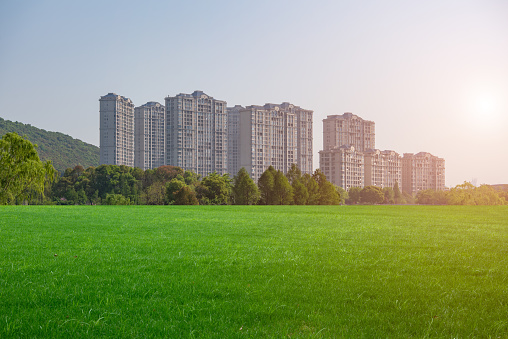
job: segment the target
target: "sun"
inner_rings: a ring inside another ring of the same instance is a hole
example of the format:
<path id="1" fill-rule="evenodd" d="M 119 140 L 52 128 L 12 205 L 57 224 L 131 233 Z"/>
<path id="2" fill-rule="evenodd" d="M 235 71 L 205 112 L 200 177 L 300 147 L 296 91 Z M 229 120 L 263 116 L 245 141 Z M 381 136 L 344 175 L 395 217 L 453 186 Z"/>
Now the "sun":
<path id="1" fill-rule="evenodd" d="M 483 94 L 476 97 L 474 105 L 476 114 L 480 114 L 484 118 L 492 118 L 496 116 L 497 112 L 497 104 L 496 100 L 493 95 L 487 94 Z"/>

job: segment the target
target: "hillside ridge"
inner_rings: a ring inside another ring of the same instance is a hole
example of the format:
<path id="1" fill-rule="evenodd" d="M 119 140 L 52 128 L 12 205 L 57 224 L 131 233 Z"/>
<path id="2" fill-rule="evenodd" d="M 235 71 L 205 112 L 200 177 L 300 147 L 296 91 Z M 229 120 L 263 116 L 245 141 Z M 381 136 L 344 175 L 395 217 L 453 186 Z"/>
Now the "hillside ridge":
<path id="1" fill-rule="evenodd" d="M 60 132 L 53 132 L 38 128 L 28 124 L 6 120 L 0 117 L 0 137 L 7 133 L 14 132 L 21 136 L 24 136 L 31 142 L 38 145 L 37 149 L 40 159 L 44 161 L 51 160 L 56 170 L 62 173 L 65 169 L 74 167 L 79 164 L 85 168 L 92 166 L 99 166 L 99 160 L 100 154 L 99 147 L 82 141 Z"/>

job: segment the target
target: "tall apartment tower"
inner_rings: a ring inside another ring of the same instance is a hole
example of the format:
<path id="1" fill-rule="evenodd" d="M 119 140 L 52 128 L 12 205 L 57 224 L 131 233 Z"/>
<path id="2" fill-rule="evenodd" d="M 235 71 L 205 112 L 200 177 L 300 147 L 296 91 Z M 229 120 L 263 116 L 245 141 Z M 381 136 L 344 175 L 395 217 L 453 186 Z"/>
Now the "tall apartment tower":
<path id="1" fill-rule="evenodd" d="M 231 176 L 235 176 L 241 168 L 240 163 L 240 112 L 246 109 L 240 105 L 236 105 L 233 107 L 227 107 L 228 121 L 228 170 Z"/>
<path id="2" fill-rule="evenodd" d="M 227 130 L 227 113 L 225 101 L 217 100 L 200 91 L 196 91 L 191 94 L 179 94 L 173 97 L 165 97 L 166 111 L 166 165 L 178 166 L 185 170 L 191 170 L 200 175 L 205 176 L 215 171 L 220 174 L 228 173 L 227 166 L 228 139 Z"/>
<path id="3" fill-rule="evenodd" d="M 130 99 L 113 93 L 109 93 L 99 99 L 100 105 L 100 164 L 104 164 L 134 166 L 134 105 Z"/>
<path id="4" fill-rule="evenodd" d="M 418 191 L 430 189 L 435 190 L 445 190 L 445 160 L 426 152 L 421 152 L 416 154 L 410 153 L 404 153 L 402 160 L 402 191 L 411 194 L 417 193 Z"/>
<path id="5" fill-rule="evenodd" d="M 364 152 L 365 176 L 365 181 L 364 179 L 365 186 L 376 186 L 382 188 L 389 187 L 393 188 L 396 182 L 397 182 L 399 186 L 402 185 L 402 157 L 397 152 L 389 150 L 382 151 L 375 149 L 370 149 Z"/>
<path id="6" fill-rule="evenodd" d="M 164 165 L 165 157 L 164 146 L 165 148 L 165 106 L 157 102 L 148 102 L 145 104 L 135 108 L 135 139 L 134 166 L 144 170 L 149 169 L 153 169 L 158 167 Z"/>
<path id="7" fill-rule="evenodd" d="M 369 149 L 375 149 L 375 123 L 372 121 L 365 120 L 351 113 L 346 112 L 342 115 L 328 115 L 326 119 L 323 120 L 323 149 L 326 150 L 346 145 L 354 146 L 356 151 L 363 152 Z"/>
<path id="8" fill-rule="evenodd" d="M 312 119 L 313 111 L 304 109 L 286 102 L 281 104 L 266 104 L 262 106 L 253 105 L 245 107 L 239 106 L 228 108 L 228 128 L 230 135 L 229 143 L 230 167 L 230 173 L 235 175 L 242 166 L 247 170 L 253 180 L 257 181 L 263 172 L 270 166 L 285 173 L 289 170 L 292 164 L 296 164 L 303 173 L 312 173 Z"/>

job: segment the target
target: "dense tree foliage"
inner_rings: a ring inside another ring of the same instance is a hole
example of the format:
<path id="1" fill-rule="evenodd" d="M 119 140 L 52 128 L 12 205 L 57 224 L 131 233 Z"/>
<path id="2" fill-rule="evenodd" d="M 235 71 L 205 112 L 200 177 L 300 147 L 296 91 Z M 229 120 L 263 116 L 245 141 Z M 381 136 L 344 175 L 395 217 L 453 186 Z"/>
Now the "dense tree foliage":
<path id="1" fill-rule="evenodd" d="M 259 189 L 261 193 L 261 204 L 270 205 L 285 205 L 289 204 L 306 205 L 335 205 L 341 203 L 340 192 L 334 185 L 327 181 L 326 177 L 320 170 L 316 170 L 312 176 L 307 173 L 303 175 L 296 165 L 293 165 L 286 175 L 270 166 L 261 176 L 258 182 Z"/>
<path id="2" fill-rule="evenodd" d="M 289 182 L 287 178 L 282 171 L 278 170 L 275 174 L 274 179 L 274 183 L 273 196 L 275 205 L 289 205 L 293 203 L 293 189 Z"/>
<path id="3" fill-rule="evenodd" d="M 503 205 L 508 204 L 505 196 L 502 191 L 499 191 L 488 185 L 482 185 L 477 187 L 468 182 L 463 182 L 465 183 L 456 186 L 447 191 L 442 191 L 426 190 L 418 192 L 416 196 L 416 202 L 419 204 L 456 205 Z"/>
<path id="4" fill-rule="evenodd" d="M 265 205 L 275 205 L 274 192 L 274 185 L 276 170 L 270 165 L 267 170 L 264 171 L 258 180 L 258 185 L 260 193 L 260 204 Z"/>
<path id="5" fill-rule="evenodd" d="M 200 185 L 199 196 L 201 204 L 222 205 L 226 205 L 230 203 L 231 191 L 231 179 L 229 178 L 229 174 L 220 175 L 214 172 L 207 176 L 201 181 Z"/>
<path id="6" fill-rule="evenodd" d="M 318 186 L 319 198 L 319 205 L 336 205 L 340 204 L 340 196 L 334 185 L 327 180 L 325 175 L 318 169 L 314 173 L 313 178 L 316 182 Z"/>
<path id="7" fill-rule="evenodd" d="M 250 177 L 246 169 L 242 167 L 234 178 L 234 184 L 233 182 L 232 192 L 233 204 L 238 205 L 255 205 L 259 201 L 260 195 L 258 187 Z"/>
<path id="8" fill-rule="evenodd" d="M 108 205 L 130 205 L 131 203 L 129 198 L 127 198 L 121 194 L 108 194 L 107 193 L 106 198 L 103 202 L 103 204 Z"/>
<path id="9" fill-rule="evenodd" d="M 319 184 L 315 181 L 314 177 L 307 173 L 302 176 L 302 182 L 304 185 L 308 194 L 307 205 L 318 205 L 320 201 Z"/>
<path id="10" fill-rule="evenodd" d="M 33 144 L 29 141 L 15 133 L 6 133 L 0 140 L 0 204 L 7 204 L 22 203 L 31 199 L 35 196 L 39 196 L 43 195 L 46 185 L 54 180 L 57 173 L 52 165 L 51 161 L 41 161 L 36 150 L 37 145 Z"/>
<path id="11" fill-rule="evenodd" d="M 384 196 L 383 204 L 394 204 L 395 202 L 395 194 L 393 188 L 389 187 L 385 187 L 382 189 Z"/>
<path id="12" fill-rule="evenodd" d="M 343 188 L 339 186 L 336 186 L 337 193 L 339 194 L 340 199 L 340 203 L 341 205 L 345 204 L 347 200 L 349 197 L 348 192 Z"/>
<path id="13" fill-rule="evenodd" d="M 100 152 L 98 147 L 84 142 L 61 133 L 55 132 L 51 132 L 18 122 L 14 122 L 0 118 L 0 136 L 10 132 L 13 132 L 24 136 L 33 143 L 38 145 L 37 153 L 42 161 L 46 161 L 51 160 L 54 167 L 60 174 L 68 168 L 72 168 L 79 164 L 86 168 L 99 165 L 99 160 Z"/>
<path id="14" fill-rule="evenodd" d="M 207 204 L 224 205 L 228 204 L 301 205 L 320 205 L 397 203 L 480 205 L 493 205 L 506 204 L 508 199 L 508 190 L 504 190 L 502 186 L 494 188 L 485 184 L 478 187 L 466 182 L 447 191 L 422 191 L 414 196 L 401 192 L 397 182 L 393 188 L 380 188 L 372 186 L 350 188 L 348 192 L 330 183 L 318 168 L 313 174 L 303 174 L 294 163 L 286 174 L 269 166 L 261 176 L 256 185 L 243 167 L 232 180 L 228 174 L 220 175 L 214 172 L 203 178 L 193 172 L 173 166 L 162 166 L 153 170 L 143 170 L 126 166 L 106 165 L 85 168 L 79 165 L 67 169 L 52 183 L 58 174 L 48 161 L 43 163 L 39 158 L 33 144 L 13 133 L 8 133 L 0 141 L 0 204 L 14 203 L 93 204 L 107 204 L 111 205 L 132 204 L 162 205 L 175 204 Z"/>
<path id="15" fill-rule="evenodd" d="M 362 203 L 369 204 L 379 204 L 383 202 L 385 198 L 385 194 L 384 194 L 382 189 L 378 187 L 374 186 L 366 186 L 361 190 L 360 195 L 360 200 Z"/>
<path id="16" fill-rule="evenodd" d="M 406 203 L 400 190 L 399 186 L 398 181 L 396 181 L 393 188 L 394 196 L 394 203 L 397 204 L 402 204 Z"/>
<path id="17" fill-rule="evenodd" d="M 347 203 L 350 204 L 358 204 L 360 201 L 360 194 L 362 189 L 359 187 L 351 187 L 348 192 L 348 198 Z"/>

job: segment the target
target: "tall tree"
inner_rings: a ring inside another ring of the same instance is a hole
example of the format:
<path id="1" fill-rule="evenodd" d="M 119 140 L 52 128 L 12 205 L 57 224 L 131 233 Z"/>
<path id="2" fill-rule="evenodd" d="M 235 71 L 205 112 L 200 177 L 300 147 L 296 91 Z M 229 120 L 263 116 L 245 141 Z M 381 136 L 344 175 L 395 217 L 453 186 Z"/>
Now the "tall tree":
<path id="1" fill-rule="evenodd" d="M 307 173 L 302 176 L 302 182 L 307 190 L 308 194 L 307 205 L 318 205 L 320 200 L 319 186 L 314 177 Z"/>
<path id="2" fill-rule="evenodd" d="M 390 187 L 384 187 L 382 190 L 384 194 L 384 204 L 394 204 L 395 200 L 394 195 L 395 197 L 393 189 Z"/>
<path id="3" fill-rule="evenodd" d="M 335 188 L 337 192 L 339 195 L 340 199 L 340 203 L 341 205 L 345 204 L 349 196 L 347 191 L 343 188 L 339 186 L 335 186 Z"/>
<path id="4" fill-rule="evenodd" d="M 340 204 L 340 197 L 333 184 L 328 181 L 324 173 L 322 173 L 320 169 L 317 169 L 313 176 L 314 180 L 317 182 L 319 189 L 319 205 L 336 205 Z"/>
<path id="5" fill-rule="evenodd" d="M 294 180 L 292 184 L 293 192 L 293 203 L 296 205 L 306 205 L 309 199 L 309 193 L 301 178 L 300 179 Z"/>
<path id="6" fill-rule="evenodd" d="M 272 166 L 269 166 L 267 170 L 264 171 L 258 180 L 258 185 L 261 197 L 260 203 L 264 205 L 274 205 L 274 182 L 276 171 Z"/>
<path id="7" fill-rule="evenodd" d="M 401 204 L 405 203 L 404 199 L 400 190 L 398 181 L 396 181 L 393 188 L 394 196 L 394 200 L 395 204 Z"/>
<path id="8" fill-rule="evenodd" d="M 39 157 L 36 150 L 37 146 L 15 133 L 7 133 L 0 140 L 0 204 L 11 204 L 25 200 L 30 199 L 32 193 L 42 195 L 47 184 L 55 180 L 57 173 L 52 165 L 51 161 L 42 162 Z"/>
<path id="9" fill-rule="evenodd" d="M 255 205 L 258 201 L 260 197 L 259 189 L 254 182 L 250 177 L 245 168 L 242 167 L 234 178 L 234 182 L 232 190 L 233 200 L 234 205 Z"/>
<path id="10" fill-rule="evenodd" d="M 279 205 L 290 205 L 293 201 L 293 190 L 286 176 L 279 169 L 274 176 L 274 188 L 273 192 L 274 196 L 274 204 Z"/>
<path id="11" fill-rule="evenodd" d="M 301 175 L 301 171 L 297 165 L 293 163 L 290 168 L 288 172 L 287 171 L 286 176 L 290 184 L 293 185 L 293 183 L 297 180 L 301 179 L 302 173 Z"/>

